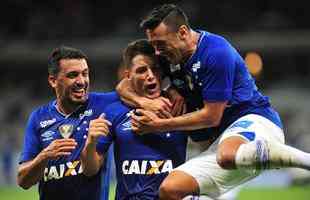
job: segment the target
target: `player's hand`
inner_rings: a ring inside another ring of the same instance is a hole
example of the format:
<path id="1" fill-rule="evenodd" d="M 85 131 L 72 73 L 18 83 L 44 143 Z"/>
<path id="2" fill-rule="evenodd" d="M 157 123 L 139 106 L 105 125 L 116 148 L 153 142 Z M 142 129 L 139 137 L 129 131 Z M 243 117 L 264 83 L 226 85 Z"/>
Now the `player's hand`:
<path id="1" fill-rule="evenodd" d="M 43 155 L 45 159 L 50 160 L 56 159 L 62 156 L 67 156 L 71 155 L 71 152 L 76 148 L 77 144 L 75 140 L 71 138 L 66 138 L 68 139 L 57 139 L 50 143 L 50 145 L 44 149 L 41 153 L 41 155 Z"/>
<path id="2" fill-rule="evenodd" d="M 154 111 L 153 112 L 158 116 L 161 118 L 170 118 L 172 117 L 171 112 L 172 105 L 169 99 L 163 97 L 159 97 L 155 99 L 152 99 L 144 98 L 143 102 L 141 105 L 144 110 Z"/>
<path id="3" fill-rule="evenodd" d="M 172 106 L 171 113 L 173 117 L 178 116 L 183 114 L 186 113 L 186 105 L 184 99 L 177 91 L 178 90 L 172 89 L 174 88 L 169 88 L 167 91 L 169 98 L 172 104 Z"/>
<path id="4" fill-rule="evenodd" d="M 106 119 L 105 118 L 103 114 L 101 116 L 96 119 L 90 121 L 89 125 L 88 134 L 88 138 L 89 142 L 94 142 L 96 143 L 100 135 L 101 136 L 107 136 L 109 133 L 109 126 L 113 125 Z"/>
<path id="5" fill-rule="evenodd" d="M 136 111 L 132 113 L 131 117 L 132 129 L 135 133 L 143 135 L 141 134 L 143 134 L 156 132 L 160 130 L 160 124 L 161 118 L 159 118 L 156 114 L 151 111 L 139 109 L 136 110 Z"/>

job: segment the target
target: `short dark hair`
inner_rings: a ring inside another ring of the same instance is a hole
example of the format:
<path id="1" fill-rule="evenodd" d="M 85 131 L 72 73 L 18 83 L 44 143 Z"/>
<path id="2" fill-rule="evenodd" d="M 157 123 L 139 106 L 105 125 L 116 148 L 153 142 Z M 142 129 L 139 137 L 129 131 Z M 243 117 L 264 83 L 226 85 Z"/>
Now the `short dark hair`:
<path id="1" fill-rule="evenodd" d="M 172 31 L 176 32 L 181 25 L 186 25 L 189 29 L 190 27 L 187 17 L 183 10 L 177 6 L 173 4 L 165 4 L 158 7 L 156 7 L 141 21 L 140 26 L 143 30 L 151 29 L 152 30 L 154 29 L 162 22 L 169 27 Z"/>
<path id="2" fill-rule="evenodd" d="M 150 42 L 145 39 L 138 39 L 128 44 L 128 46 L 124 49 L 123 54 L 123 66 L 126 68 L 130 68 L 132 65 L 132 60 L 135 56 L 139 55 L 143 55 L 148 56 L 154 60 L 156 62 L 157 57 L 156 59 L 155 51 L 154 47 L 150 44 Z"/>
<path id="3" fill-rule="evenodd" d="M 59 68 L 59 61 L 62 59 L 84 59 L 87 61 L 88 59 L 86 55 L 81 50 L 66 46 L 61 46 L 56 48 L 51 52 L 51 53 L 48 58 L 48 74 L 51 75 L 57 75 L 60 69 Z"/>

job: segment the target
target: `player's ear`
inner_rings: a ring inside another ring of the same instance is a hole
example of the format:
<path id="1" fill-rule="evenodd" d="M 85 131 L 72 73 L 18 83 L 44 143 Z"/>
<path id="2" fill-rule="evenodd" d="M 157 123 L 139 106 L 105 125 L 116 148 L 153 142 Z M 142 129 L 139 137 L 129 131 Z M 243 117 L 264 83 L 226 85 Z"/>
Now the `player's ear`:
<path id="1" fill-rule="evenodd" d="M 49 85 L 53 88 L 57 87 L 56 86 L 56 76 L 54 75 L 48 75 L 48 79 Z"/>
<path id="2" fill-rule="evenodd" d="M 128 69 L 125 69 L 123 73 L 123 77 L 126 78 L 128 78 L 129 80 L 130 74 L 130 73 Z"/>
<path id="3" fill-rule="evenodd" d="M 181 25 L 178 29 L 177 34 L 180 39 L 183 40 L 188 36 L 189 32 L 189 30 L 187 26 L 185 25 Z"/>

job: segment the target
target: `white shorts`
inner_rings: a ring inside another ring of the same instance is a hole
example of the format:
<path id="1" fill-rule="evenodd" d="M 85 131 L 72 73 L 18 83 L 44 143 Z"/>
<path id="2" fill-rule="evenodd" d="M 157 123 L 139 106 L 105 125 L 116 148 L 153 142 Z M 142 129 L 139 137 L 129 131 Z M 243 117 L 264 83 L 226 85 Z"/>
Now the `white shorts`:
<path id="1" fill-rule="evenodd" d="M 276 141 L 284 143 L 284 135 L 282 129 L 277 126 L 269 120 L 261 116 L 253 114 L 249 114 L 240 118 L 227 128 L 219 139 L 207 150 L 176 168 L 173 170 L 180 170 L 192 176 L 198 182 L 200 189 L 200 194 L 204 194 L 210 197 L 215 198 L 241 184 L 259 175 L 260 171 L 254 170 L 234 169 L 236 170 L 225 170 L 219 166 L 216 160 L 216 148 L 218 144 L 228 137 L 238 136 L 250 141 L 254 140 L 258 138 L 262 138 L 268 141 Z"/>

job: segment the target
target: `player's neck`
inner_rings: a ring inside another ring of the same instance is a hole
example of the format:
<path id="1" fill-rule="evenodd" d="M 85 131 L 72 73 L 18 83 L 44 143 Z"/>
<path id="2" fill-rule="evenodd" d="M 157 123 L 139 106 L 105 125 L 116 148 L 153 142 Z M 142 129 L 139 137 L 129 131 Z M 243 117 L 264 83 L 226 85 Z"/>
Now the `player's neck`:
<path id="1" fill-rule="evenodd" d="M 200 34 L 202 34 L 193 30 L 191 30 L 191 35 L 189 43 L 189 46 L 192 52 L 194 53 L 196 50 L 199 42 Z"/>
<path id="2" fill-rule="evenodd" d="M 198 43 L 199 41 L 200 33 L 196 32 L 193 30 L 191 30 L 190 35 L 188 42 L 188 48 L 186 48 L 186 50 L 183 54 L 183 59 L 184 57 L 183 61 L 184 63 L 189 59 L 190 59 L 192 55 L 193 55 L 197 48 Z"/>
<path id="3" fill-rule="evenodd" d="M 62 102 L 57 100 L 55 105 L 58 112 L 63 115 L 67 117 L 68 116 L 69 116 L 73 113 L 78 109 L 79 109 L 81 105 L 73 105 L 68 103 Z"/>

